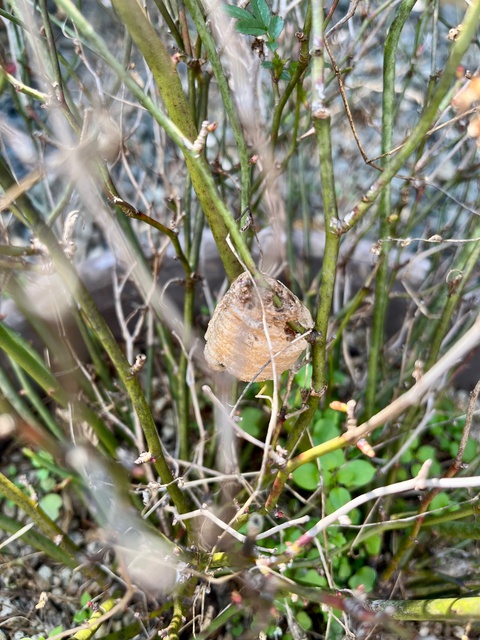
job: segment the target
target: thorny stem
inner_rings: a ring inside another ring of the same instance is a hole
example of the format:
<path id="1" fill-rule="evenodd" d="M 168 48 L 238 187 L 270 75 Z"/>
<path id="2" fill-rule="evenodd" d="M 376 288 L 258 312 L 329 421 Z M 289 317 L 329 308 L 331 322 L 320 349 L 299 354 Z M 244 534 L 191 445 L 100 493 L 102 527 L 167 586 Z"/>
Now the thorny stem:
<path id="1" fill-rule="evenodd" d="M 410 155 L 420 143 L 437 117 L 437 111 L 445 97 L 451 88 L 452 81 L 456 75 L 457 69 L 467 49 L 477 30 L 480 17 L 480 1 L 476 0 L 469 5 L 458 36 L 452 46 L 450 55 L 437 87 L 433 94 L 431 101 L 395 158 L 371 186 L 361 199 L 359 203 L 346 215 L 341 223 L 341 233 L 345 233 L 353 227 L 368 211 L 384 189 L 396 175 Z"/>
<path id="2" fill-rule="evenodd" d="M 250 184 L 251 174 L 248 149 L 240 120 L 237 112 L 232 94 L 219 56 L 214 38 L 206 26 L 203 15 L 197 0 L 185 0 L 185 5 L 189 11 L 194 22 L 198 33 L 208 54 L 208 58 L 213 70 L 222 98 L 223 104 L 228 115 L 237 146 L 239 156 L 241 171 L 241 183 L 242 187 L 241 196 L 241 211 L 243 211 L 250 205 Z"/>
<path id="3" fill-rule="evenodd" d="M 131 35 L 150 65 L 155 78 L 162 92 L 162 96 L 172 114 L 172 119 L 168 118 L 144 92 L 130 74 L 115 57 L 106 43 L 70 0 L 58 0 L 58 4 L 74 23 L 79 31 L 95 48 L 97 52 L 123 81 L 125 85 L 183 152 L 194 187 L 208 221 L 228 277 L 232 281 L 241 271 L 241 267 L 229 248 L 225 238 L 230 234 L 240 256 L 251 272 L 256 273 L 256 266 L 241 234 L 231 214 L 219 196 L 210 171 L 204 158 L 199 156 L 193 146 L 193 141 L 196 137 L 196 132 L 186 100 L 173 63 L 145 14 L 131 0 L 117 0 L 116 7 L 125 23 L 132 31 Z"/>
<path id="4" fill-rule="evenodd" d="M 331 140 L 330 116 L 324 102 L 324 70 L 323 19 L 323 2 L 314 2 L 312 8 L 312 28 L 313 56 L 312 80 L 313 86 L 312 113 L 320 158 L 320 168 L 326 236 L 318 306 L 315 323 L 315 341 L 312 346 L 312 380 L 310 394 L 308 401 L 308 409 L 299 416 L 289 436 L 285 446 L 288 457 L 293 453 L 307 426 L 311 423 L 321 397 L 325 391 L 327 382 L 326 366 L 327 362 L 327 340 L 329 316 L 333 297 L 340 239 L 336 229 L 337 211 Z M 265 506 L 267 513 L 275 506 L 288 476 L 281 469 L 277 475 Z"/>
<path id="5" fill-rule="evenodd" d="M 387 153 L 391 148 L 393 144 L 395 101 L 396 60 L 398 43 L 405 23 L 417 0 L 405 0 L 400 6 L 397 15 L 390 28 L 385 42 L 383 80 L 382 133 L 382 153 Z M 383 259 L 379 266 L 376 279 L 372 331 L 368 364 L 368 376 L 366 389 L 365 412 L 367 416 L 373 414 L 377 388 L 377 379 L 383 341 L 383 331 L 388 300 L 388 288 L 387 284 L 389 268 L 388 259 Z M 380 239 L 384 240 L 392 234 L 391 211 L 391 181 L 385 185 L 380 195 L 378 214 L 380 221 Z M 382 242 L 382 253 L 384 257 L 388 256 L 390 246 L 388 242 Z M 382 165 L 385 170 L 392 160 L 387 155 L 383 160 Z"/>
<path id="6" fill-rule="evenodd" d="M 181 594 L 177 594 L 174 598 L 173 607 L 173 612 L 171 621 L 166 630 L 166 640 L 178 640 L 179 636 L 178 634 L 182 624 L 183 613 L 182 600 Z"/>
<path id="7" fill-rule="evenodd" d="M 163 1 L 164 0 L 154 0 L 155 4 L 166 23 L 172 35 L 180 49 L 185 51 L 187 55 L 191 55 L 191 51 L 187 50 L 182 36 L 178 30 L 176 25 Z"/>
<path id="8" fill-rule="evenodd" d="M 44 224 L 28 197 L 24 195 L 16 200 L 27 224 L 36 238 L 47 247 L 54 266 L 80 307 L 110 358 L 129 396 L 145 435 L 150 452 L 155 459 L 155 467 L 163 484 L 167 485 L 168 491 L 180 514 L 188 510 L 188 503 L 183 493 L 175 482 L 171 471 L 167 463 L 154 421 L 150 409 L 147 404 L 139 383 L 135 376 L 131 375 L 130 366 L 114 337 L 108 325 L 98 310 L 88 291 L 80 280 L 74 268 L 63 252 L 50 228 Z M 2 174 L 1 178 L 4 183 L 13 181 L 7 167 L 1 163 Z"/>
<path id="9" fill-rule="evenodd" d="M 74 131 L 79 127 L 73 111 L 67 103 L 61 70 L 60 71 L 59 57 L 56 50 L 55 39 L 49 16 L 46 0 L 40 0 L 39 4 L 41 13 L 46 36 L 50 63 L 52 67 L 52 78 L 50 80 L 52 90 L 58 103 L 61 107 L 66 117 L 71 124 Z"/>
<path id="10" fill-rule="evenodd" d="M 312 13 L 312 3 L 308 2 L 303 31 L 298 37 L 301 38 L 301 46 L 299 58 L 297 66 L 274 110 L 272 121 L 271 140 L 272 147 L 274 148 L 277 142 L 280 125 L 283 112 L 289 98 L 294 89 L 297 85 L 308 66 L 309 60 L 309 35 L 311 27 Z"/>
<path id="11" fill-rule="evenodd" d="M 121 75 L 131 92 L 142 102 L 159 123 L 182 149 L 193 186 L 209 223 L 225 269 L 230 280 L 241 274 L 241 267 L 228 247 L 226 239 L 229 232 L 239 253 L 248 252 L 232 216 L 218 194 L 204 156 L 196 157 L 195 150 L 185 142 L 193 143 L 197 135 L 195 126 L 175 65 L 146 15 L 136 2 L 129 0 L 114 0 L 113 4 L 144 57 L 152 72 L 171 119 L 166 118 L 153 104 L 122 67 Z M 95 45 L 100 53 L 118 74 L 118 65 L 106 46 L 69 0 L 58 0 L 59 3 Z M 249 263 L 253 261 L 249 255 Z"/>
<path id="12" fill-rule="evenodd" d="M 390 600 L 379 600 L 367 602 L 366 606 L 374 612 L 384 612 L 391 618 L 395 620 L 426 621 L 432 621 L 436 622 L 445 621 L 454 621 L 455 623 L 466 622 L 480 619 L 480 598 L 476 597 L 461 597 L 459 598 L 441 598 L 422 600 L 403 600 L 398 601 Z"/>
<path id="13" fill-rule="evenodd" d="M 465 247 L 462 253 L 462 258 L 457 263 L 461 273 L 461 279 L 452 288 L 449 292 L 447 301 L 441 312 L 441 317 L 433 338 L 428 357 L 425 363 L 425 369 L 428 370 L 436 362 L 445 336 L 447 332 L 454 312 L 461 300 L 466 286 L 474 272 L 478 267 L 480 256 L 480 242 L 476 241 L 471 248 Z M 472 234 L 477 236 L 480 232 L 480 224 L 476 224 Z"/>

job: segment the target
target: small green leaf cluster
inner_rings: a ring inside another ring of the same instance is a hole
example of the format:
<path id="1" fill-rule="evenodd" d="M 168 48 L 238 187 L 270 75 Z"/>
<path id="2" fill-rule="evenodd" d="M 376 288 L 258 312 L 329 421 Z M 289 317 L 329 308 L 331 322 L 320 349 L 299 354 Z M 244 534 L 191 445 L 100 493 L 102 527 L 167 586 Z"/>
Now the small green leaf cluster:
<path id="1" fill-rule="evenodd" d="M 274 53 L 278 47 L 277 41 L 284 27 L 284 20 L 279 16 L 273 15 L 265 0 L 251 0 L 250 5 L 252 12 L 233 5 L 227 5 L 223 8 L 229 16 L 237 20 L 235 27 L 238 32 L 244 35 L 248 35 L 258 37 L 262 36 L 266 38 L 266 46 Z"/>

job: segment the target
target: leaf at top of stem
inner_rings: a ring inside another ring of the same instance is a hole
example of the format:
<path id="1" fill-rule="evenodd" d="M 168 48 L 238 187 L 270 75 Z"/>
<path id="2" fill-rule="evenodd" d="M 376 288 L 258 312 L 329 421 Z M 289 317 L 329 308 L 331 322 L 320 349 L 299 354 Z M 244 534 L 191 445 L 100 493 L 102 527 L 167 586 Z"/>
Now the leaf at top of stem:
<path id="1" fill-rule="evenodd" d="M 266 34 L 266 28 L 260 25 L 261 24 L 257 21 L 253 19 L 251 20 L 238 20 L 235 26 L 236 31 L 245 35 L 260 36 Z"/>
<path id="2" fill-rule="evenodd" d="M 265 30 L 267 30 L 270 22 L 271 14 L 270 10 L 265 0 L 251 0 L 250 4 L 253 12 L 256 18 L 265 26 Z"/>
<path id="3" fill-rule="evenodd" d="M 284 19 L 279 16 L 273 15 L 270 19 L 268 26 L 268 33 L 270 38 L 275 41 L 278 38 L 282 31 L 284 26 Z"/>
<path id="4" fill-rule="evenodd" d="M 223 6 L 224 10 L 229 16 L 238 20 L 248 20 L 253 19 L 253 15 L 248 11 L 239 7 L 232 5 L 227 4 Z"/>

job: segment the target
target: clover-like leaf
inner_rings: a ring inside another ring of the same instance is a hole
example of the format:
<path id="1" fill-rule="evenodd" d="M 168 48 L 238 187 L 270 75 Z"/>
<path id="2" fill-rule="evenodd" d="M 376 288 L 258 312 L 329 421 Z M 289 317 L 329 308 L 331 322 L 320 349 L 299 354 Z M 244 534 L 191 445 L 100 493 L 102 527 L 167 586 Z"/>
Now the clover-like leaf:
<path id="1" fill-rule="evenodd" d="M 294 481 L 297 485 L 303 489 L 311 491 L 315 490 L 317 488 L 319 481 L 319 474 L 317 466 L 313 463 L 308 462 L 294 470 L 292 476 Z"/>
<path id="2" fill-rule="evenodd" d="M 343 467 L 339 469 L 337 476 L 338 482 L 348 488 L 353 488 L 362 486 L 369 483 L 375 474 L 376 470 L 374 466 L 370 462 L 360 459 L 347 462 Z"/>

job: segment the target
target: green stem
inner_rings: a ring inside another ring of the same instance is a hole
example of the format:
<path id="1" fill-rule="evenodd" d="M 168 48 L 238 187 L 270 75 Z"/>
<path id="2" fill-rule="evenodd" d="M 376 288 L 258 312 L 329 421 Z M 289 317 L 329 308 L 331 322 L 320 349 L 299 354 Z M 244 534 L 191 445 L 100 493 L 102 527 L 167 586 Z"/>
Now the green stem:
<path id="1" fill-rule="evenodd" d="M 311 422 L 327 385 L 327 337 L 329 316 L 333 297 L 340 240 L 335 223 L 337 219 L 337 209 L 331 140 L 330 118 L 324 102 L 323 14 L 323 2 L 312 5 L 312 37 L 314 48 L 314 54 L 312 74 L 313 89 L 312 112 L 320 158 L 320 168 L 326 236 L 318 306 L 315 322 L 315 328 L 318 338 L 312 346 L 312 381 L 307 410 L 300 414 L 289 436 L 285 446 L 288 456 L 292 454 L 307 427 Z M 265 511 L 270 511 L 277 503 L 289 474 L 279 470 L 265 506 Z"/>
<path id="2" fill-rule="evenodd" d="M 393 146 L 395 99 L 396 60 L 398 43 L 405 23 L 417 0 L 404 0 L 401 4 L 397 14 L 390 28 L 385 42 L 384 57 L 383 86 L 382 123 L 382 154 L 387 153 Z M 366 386 L 365 412 L 367 416 L 373 414 L 377 387 L 378 370 L 380 361 L 386 312 L 388 301 L 388 289 L 387 285 L 389 268 L 388 259 L 384 259 L 379 266 L 376 279 L 372 331 L 368 367 L 368 382 Z M 387 182 L 380 195 L 378 215 L 380 219 L 380 237 L 382 241 L 382 255 L 387 257 L 391 246 L 385 239 L 391 235 L 392 226 L 390 222 L 391 210 L 391 182 Z M 391 162 L 390 156 L 384 156 L 382 164 L 386 170 Z"/>
<path id="3" fill-rule="evenodd" d="M 376 613 L 384 613 L 390 618 L 395 620 L 440 621 L 451 621 L 457 624 L 464 622 L 472 622 L 476 620 L 480 620 L 480 598 L 476 597 L 466 597 L 464 598 L 455 598 L 395 601 L 391 600 L 382 601 L 380 600 L 368 602 L 368 608 Z"/>
<path id="4" fill-rule="evenodd" d="M 137 378 L 131 375 L 130 366 L 105 320 L 98 310 L 88 291 L 80 280 L 74 268 L 57 242 L 50 228 L 45 225 L 27 196 L 23 195 L 16 201 L 32 232 L 47 248 L 55 268 L 74 298 L 110 358 L 121 381 L 128 394 L 141 425 L 151 454 L 155 459 L 155 467 L 163 484 L 168 485 L 167 489 L 177 509 L 182 513 L 188 511 L 188 504 L 184 494 L 178 486 L 167 463 L 152 415 Z M 38 371 L 45 384 L 45 388 L 51 390 L 52 398 L 58 396 L 62 404 L 69 401 L 53 376 L 44 367 Z M 0 182 L 7 183 L 14 181 L 6 166 L 0 161 L 1 178 Z M 88 416 L 87 421 L 97 418 L 95 413 L 79 403 L 75 406 L 80 409 L 80 416 Z M 109 434 L 113 441 L 108 442 L 110 454 L 114 455 L 115 449 L 113 436 L 106 431 L 100 431 L 99 437 Z M 0 324 L 0 336 L 8 338 L 8 332 Z M 39 363 L 30 361 L 36 372 L 39 368 Z M 97 419 L 99 428 L 103 423 Z"/>
<path id="5" fill-rule="evenodd" d="M 241 171 L 241 183 L 242 187 L 241 198 L 241 211 L 243 211 L 250 205 L 250 169 L 249 156 L 247 144 L 244 136 L 242 127 L 224 69 L 217 51 L 217 45 L 212 35 L 206 26 L 203 15 L 197 0 L 184 0 L 187 8 L 190 13 L 199 35 L 208 54 L 208 58 L 214 73 L 222 99 L 223 105 L 228 115 L 237 146 L 239 156 Z"/>
<path id="6" fill-rule="evenodd" d="M 461 280 L 449 295 L 445 305 L 441 312 L 441 317 L 433 337 L 428 357 L 425 364 L 425 370 L 431 368 L 437 361 L 441 346 L 450 325 L 453 313 L 458 306 L 462 298 L 466 286 L 474 272 L 478 268 L 480 257 L 480 242 L 476 242 L 470 250 L 467 246 L 464 250 L 465 257 L 462 265 L 462 260 L 459 261 L 459 268 L 461 272 Z M 474 228 L 473 235 L 480 233 L 480 224 L 476 224 Z"/>
<path id="7" fill-rule="evenodd" d="M 167 8 L 162 0 L 154 0 L 155 4 L 166 23 L 172 35 L 180 49 L 183 51 L 185 50 L 185 46 L 181 35 Z"/>
<path id="8" fill-rule="evenodd" d="M 307 68 L 309 61 L 309 35 L 311 27 L 312 17 L 312 9 L 311 2 L 309 2 L 307 8 L 302 36 L 300 52 L 298 63 L 296 68 L 276 106 L 272 118 L 271 141 L 273 149 L 278 141 L 278 134 L 284 109 L 289 98 L 294 89 Z"/>
<path id="9" fill-rule="evenodd" d="M 111 598 L 102 603 L 97 610 L 93 612 L 91 616 L 87 622 L 88 627 L 84 629 L 79 630 L 72 636 L 72 640 L 91 640 L 96 633 L 100 629 L 101 624 L 95 624 L 95 621 L 113 608 L 115 604 L 115 600 Z"/>
<path id="10" fill-rule="evenodd" d="M 56 437 L 58 441 L 63 442 L 65 438 L 61 430 L 58 426 L 49 410 L 39 397 L 33 385 L 25 374 L 23 370 L 13 358 L 11 358 L 11 363 L 23 391 L 31 404 L 41 418 L 43 422 L 48 428 L 52 434 Z M 31 424 L 36 424 L 36 419 Z"/>
<path id="11" fill-rule="evenodd" d="M 471 41 L 476 35 L 480 18 L 480 0 L 475 0 L 467 9 L 459 34 L 452 46 L 449 58 L 436 89 L 433 94 L 430 104 L 426 107 L 419 121 L 405 141 L 402 147 L 383 172 L 362 197 L 360 201 L 344 218 L 341 224 L 341 229 L 343 233 L 351 229 L 366 213 L 371 207 L 385 187 L 393 179 L 412 153 L 420 143 L 437 117 L 438 110 L 451 88 L 452 82 L 456 78 L 457 69 Z"/>
<path id="12" fill-rule="evenodd" d="M 70 0 L 58 0 L 58 3 L 75 22 L 80 31 L 94 44 L 100 54 L 115 71 L 123 78 L 126 85 L 179 146 L 182 149 L 193 186 L 210 226 L 221 258 L 228 276 L 231 280 L 237 277 L 243 270 L 227 243 L 227 237 L 230 232 L 233 242 L 245 262 L 245 256 L 250 264 L 254 263 L 232 216 L 218 194 L 206 161 L 202 155 L 198 157 L 191 143 L 195 140 L 197 133 L 185 95 L 175 65 L 146 15 L 137 3 L 131 0 L 113 0 L 114 7 L 127 28 L 150 68 L 171 118 L 171 121 L 160 111 L 133 80 L 117 62 L 105 43 L 97 34 L 93 28 L 83 17 Z"/>
<path id="13" fill-rule="evenodd" d="M 0 494 L 18 506 L 40 529 L 47 538 L 56 544 L 61 551 L 69 558 L 68 566 L 78 566 L 78 562 L 75 557 L 80 553 L 80 549 L 76 546 L 64 531 L 53 522 L 40 506 L 39 506 L 10 481 L 6 476 L 0 473 Z M 97 569 L 92 568 L 88 572 L 96 579 L 104 580 L 103 574 Z"/>
<path id="14" fill-rule="evenodd" d="M 68 553 L 58 546 L 55 543 L 51 538 L 43 535 L 34 530 L 30 530 L 23 533 L 21 537 L 23 542 L 44 553 L 55 561 L 73 569 L 78 568 L 78 561 Z M 17 520 L 8 517 L 0 513 L 0 530 L 7 532 L 13 535 L 19 531 L 24 525 Z"/>

